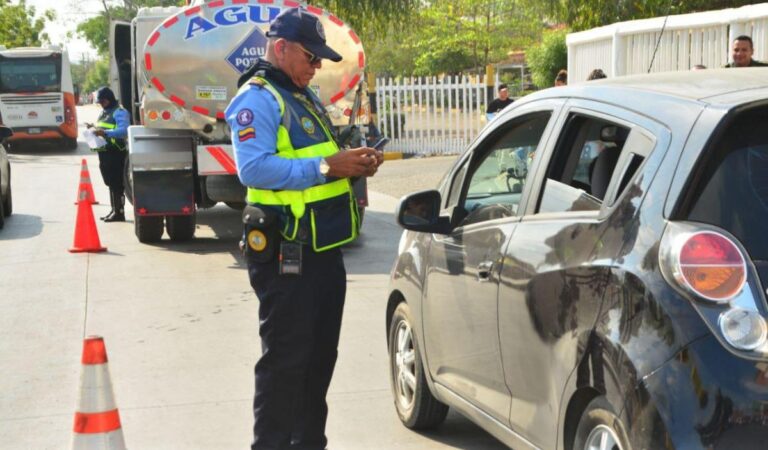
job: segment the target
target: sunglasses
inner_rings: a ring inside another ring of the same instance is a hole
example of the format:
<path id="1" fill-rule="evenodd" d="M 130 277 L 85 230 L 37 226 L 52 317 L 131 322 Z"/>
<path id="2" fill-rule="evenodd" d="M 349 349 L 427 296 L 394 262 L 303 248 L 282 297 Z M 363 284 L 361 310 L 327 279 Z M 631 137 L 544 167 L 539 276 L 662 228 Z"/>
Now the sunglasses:
<path id="1" fill-rule="evenodd" d="M 309 64 L 311 65 L 315 65 L 321 62 L 322 58 L 317 56 L 306 49 L 301 45 L 300 44 L 296 44 L 305 54 L 307 56 Z"/>

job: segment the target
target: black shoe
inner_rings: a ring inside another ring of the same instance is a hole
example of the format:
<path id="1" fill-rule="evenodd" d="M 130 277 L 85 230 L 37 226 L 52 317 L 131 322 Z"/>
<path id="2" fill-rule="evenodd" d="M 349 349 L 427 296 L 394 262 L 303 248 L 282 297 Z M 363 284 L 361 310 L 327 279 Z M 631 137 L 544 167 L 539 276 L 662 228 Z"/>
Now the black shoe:
<path id="1" fill-rule="evenodd" d="M 105 218 L 103 222 L 124 222 L 125 220 L 125 216 L 123 212 L 117 211 L 110 216 Z"/>
<path id="2" fill-rule="evenodd" d="M 114 207 L 107 215 L 100 217 L 100 220 L 105 221 L 110 218 L 114 216 L 115 212 Z"/>

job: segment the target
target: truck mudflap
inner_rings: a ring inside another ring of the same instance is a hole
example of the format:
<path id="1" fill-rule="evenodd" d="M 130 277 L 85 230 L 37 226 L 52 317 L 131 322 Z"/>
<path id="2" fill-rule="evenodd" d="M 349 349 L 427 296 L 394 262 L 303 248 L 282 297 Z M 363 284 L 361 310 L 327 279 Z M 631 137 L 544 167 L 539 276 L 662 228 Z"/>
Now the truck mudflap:
<path id="1" fill-rule="evenodd" d="M 196 136 L 192 131 L 178 130 L 148 129 L 142 126 L 131 126 L 128 130 L 128 145 L 130 156 L 131 177 L 134 211 L 137 216 L 168 216 L 191 215 L 195 214 L 195 201 L 194 190 L 195 184 L 194 161 L 194 153 L 196 146 Z"/>

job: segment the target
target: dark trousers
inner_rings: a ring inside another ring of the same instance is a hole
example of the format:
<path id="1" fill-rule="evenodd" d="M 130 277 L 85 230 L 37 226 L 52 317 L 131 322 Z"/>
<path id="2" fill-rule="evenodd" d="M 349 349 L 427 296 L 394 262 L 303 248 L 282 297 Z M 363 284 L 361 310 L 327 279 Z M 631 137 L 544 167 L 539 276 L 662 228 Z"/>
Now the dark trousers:
<path id="1" fill-rule="evenodd" d="M 104 183 L 112 190 L 117 192 L 121 195 L 123 194 L 124 186 L 123 178 L 124 174 L 124 167 L 127 155 L 127 151 L 121 150 L 114 148 L 109 148 L 106 150 L 98 152 L 99 160 L 99 167 Z"/>
<path id="2" fill-rule="evenodd" d="M 346 274 L 341 251 L 337 249 L 316 253 L 304 245 L 302 275 L 278 275 L 277 257 L 267 263 L 248 262 L 250 281 L 260 301 L 259 313 L 262 356 L 255 365 L 254 430 L 253 450 L 271 450 L 286 449 L 317 450 L 324 449 L 326 444 L 325 427 L 328 410 L 325 398 L 335 367 L 346 287 Z"/>

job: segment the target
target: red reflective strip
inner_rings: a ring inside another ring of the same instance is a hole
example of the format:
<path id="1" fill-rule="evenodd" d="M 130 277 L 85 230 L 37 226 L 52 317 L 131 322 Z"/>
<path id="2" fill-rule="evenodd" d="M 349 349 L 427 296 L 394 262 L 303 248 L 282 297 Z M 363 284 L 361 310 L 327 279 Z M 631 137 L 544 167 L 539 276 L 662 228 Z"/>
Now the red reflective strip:
<path id="1" fill-rule="evenodd" d="M 149 53 L 145 53 L 145 66 L 147 70 L 152 70 L 152 63 L 151 56 Z"/>
<path id="2" fill-rule="evenodd" d="M 361 50 L 358 55 L 358 63 L 360 68 L 364 68 L 365 64 L 365 56 L 363 52 Z"/>
<path id="3" fill-rule="evenodd" d="M 200 12 L 201 8 L 200 6 L 195 6 L 185 11 L 185 15 L 188 16 L 190 16 L 196 14 Z"/>
<path id="4" fill-rule="evenodd" d="M 179 21 L 178 16 L 173 16 L 164 22 L 163 25 L 164 28 L 168 28 L 177 22 Z"/>
<path id="5" fill-rule="evenodd" d="M 224 5 L 224 1 L 222 0 L 218 0 L 207 4 L 206 6 L 207 6 L 210 8 L 215 8 L 220 7 Z"/>
<path id="6" fill-rule="evenodd" d="M 203 115 L 209 115 L 210 113 L 209 109 L 203 107 L 197 106 L 193 106 L 191 109 L 196 112 Z"/>
<path id="7" fill-rule="evenodd" d="M 96 336 L 89 336 L 84 340 L 82 357 L 81 360 L 82 364 L 87 365 L 94 365 L 103 364 L 108 362 L 105 345 L 102 337 Z"/>
<path id="8" fill-rule="evenodd" d="M 172 94 L 169 98 L 171 101 L 183 107 L 185 105 L 185 101 L 178 97 Z"/>
<path id="9" fill-rule="evenodd" d="M 330 103 L 335 103 L 340 99 L 344 97 L 345 93 L 344 91 L 340 91 L 330 99 Z"/>
<path id="10" fill-rule="evenodd" d="M 165 88 L 158 78 L 154 77 L 151 80 L 152 84 L 161 92 L 164 92 Z"/>
<path id="11" fill-rule="evenodd" d="M 225 119 L 225 115 L 223 111 L 218 111 L 216 114 L 216 118 L 219 119 Z"/>
<path id="12" fill-rule="evenodd" d="M 149 46 L 153 46 L 160 36 L 160 35 L 159 31 L 156 31 L 150 38 L 147 43 Z"/>
<path id="13" fill-rule="evenodd" d="M 356 44 L 360 44 L 360 40 L 358 36 L 356 35 L 354 31 L 350 29 L 349 34 L 349 35 Z"/>
<path id="14" fill-rule="evenodd" d="M 351 81 L 348 86 L 349 89 L 354 89 L 357 85 L 360 79 L 360 75 L 358 73 Z"/>
<path id="15" fill-rule="evenodd" d="M 319 16 L 322 16 L 323 12 L 324 11 L 320 8 L 313 6 L 307 6 L 307 10 L 312 13 Z"/>
<path id="16" fill-rule="evenodd" d="M 330 21 L 339 26 L 343 26 L 344 24 L 342 20 L 330 13 L 328 17 Z"/>
<path id="17" fill-rule="evenodd" d="M 110 411 L 98 413 L 85 413 L 75 412 L 73 432 L 81 434 L 90 434 L 111 432 L 121 428 L 121 425 L 118 410 L 116 409 Z"/>
<path id="18" fill-rule="evenodd" d="M 229 174 L 236 174 L 237 172 L 235 163 L 231 157 L 220 147 L 205 147 L 208 151 L 218 162 L 226 171 Z"/>
<path id="19" fill-rule="evenodd" d="M 299 7 L 300 5 L 299 3 L 294 1 L 286 0 L 285 2 L 284 0 L 284 5 L 290 8 L 295 7 Z"/>

